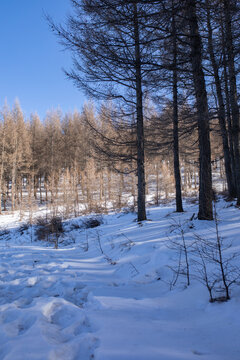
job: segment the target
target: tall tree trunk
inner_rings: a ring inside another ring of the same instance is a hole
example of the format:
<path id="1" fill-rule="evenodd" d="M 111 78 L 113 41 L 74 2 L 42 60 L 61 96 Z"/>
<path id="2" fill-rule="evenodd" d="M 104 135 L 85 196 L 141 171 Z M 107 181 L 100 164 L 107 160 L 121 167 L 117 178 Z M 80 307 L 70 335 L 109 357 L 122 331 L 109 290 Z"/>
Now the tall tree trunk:
<path id="1" fill-rule="evenodd" d="M 236 175 L 235 166 L 234 148 L 233 143 L 232 124 L 231 114 L 230 103 L 229 91 L 228 84 L 228 76 L 226 60 L 225 46 L 223 44 L 223 56 L 224 76 L 224 90 L 225 94 L 226 112 L 228 128 L 228 135 L 230 147 L 231 166 L 232 170 L 233 177 L 235 189 L 236 192 L 236 182 L 235 173 Z"/>
<path id="2" fill-rule="evenodd" d="M 239 141 L 239 110 L 237 98 L 236 73 L 235 69 L 233 44 L 232 33 L 231 17 L 230 10 L 230 0 L 224 0 L 224 8 L 225 30 L 225 37 L 227 52 L 227 57 L 228 55 L 227 61 L 229 73 L 230 97 L 231 108 L 232 114 L 232 126 L 233 124 L 232 130 L 234 150 L 235 164 L 235 176 L 236 180 L 237 200 L 237 205 L 240 205 L 240 164 Z"/>
<path id="3" fill-rule="evenodd" d="M 173 51 L 173 142 L 174 164 L 175 190 L 176 194 L 176 212 L 183 212 L 182 200 L 181 187 L 181 179 L 179 159 L 179 147 L 178 124 L 178 85 L 177 62 L 177 41 L 176 26 L 174 10 L 172 4 L 172 29 Z"/>
<path id="4" fill-rule="evenodd" d="M 190 32 L 191 59 L 193 76 L 194 87 L 196 99 L 198 122 L 199 148 L 199 208 L 198 219 L 203 220 L 213 220 L 212 199 L 212 184 L 211 161 L 210 133 L 209 128 L 209 119 L 207 95 L 202 63 L 202 41 L 199 32 L 198 21 L 196 11 L 196 0 L 188 0 L 186 4 L 187 4 Z"/>
<path id="5" fill-rule="evenodd" d="M 134 30 L 135 52 L 135 65 L 136 99 L 137 123 L 137 166 L 138 188 L 138 221 L 146 220 L 145 195 L 145 179 L 144 156 L 144 130 L 143 119 L 142 86 L 141 60 L 140 49 L 139 29 L 138 18 L 138 12 L 137 5 L 138 4 L 134 3 Z"/>
<path id="6" fill-rule="evenodd" d="M 214 78 L 217 96 L 218 104 L 218 118 L 220 127 L 223 146 L 224 158 L 225 171 L 228 187 L 228 192 L 230 197 L 235 197 L 236 193 L 232 171 L 231 163 L 231 159 L 229 147 L 228 138 L 225 119 L 226 119 L 224 102 L 222 92 L 220 79 L 218 71 L 218 67 L 216 62 L 215 57 L 213 46 L 212 31 L 210 16 L 209 0 L 206 0 L 207 14 L 208 39 L 208 48 L 210 56 L 212 66 L 214 74 Z"/>

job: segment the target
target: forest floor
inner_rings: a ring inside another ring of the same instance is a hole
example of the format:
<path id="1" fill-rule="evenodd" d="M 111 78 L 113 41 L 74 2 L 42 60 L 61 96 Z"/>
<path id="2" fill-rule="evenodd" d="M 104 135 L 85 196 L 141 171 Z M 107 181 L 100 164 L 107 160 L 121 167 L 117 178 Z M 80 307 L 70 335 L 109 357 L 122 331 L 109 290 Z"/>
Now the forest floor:
<path id="1" fill-rule="evenodd" d="M 140 224 L 136 222 L 136 213 L 103 215 L 103 224 L 97 228 L 83 229 L 81 218 L 69 220 L 64 223 L 64 231 L 59 239 L 59 248 L 54 250 L 54 244 L 36 240 L 34 232 L 31 228 L 20 230 L 20 223 L 11 215 L 2 215 L 0 219 L 2 230 L 0 240 L 0 360 L 85 360 L 89 359 L 104 360 L 186 360 L 190 359 L 215 360 L 240 360 L 239 332 L 240 328 L 240 287 L 235 283 L 231 289 L 231 299 L 227 302 L 218 302 L 210 303 L 207 288 L 196 278 L 196 264 L 190 261 L 190 286 L 186 286 L 186 277 L 180 275 L 174 287 L 175 275 L 170 267 L 177 268 L 179 261 L 179 252 L 168 247 L 172 240 L 181 243 L 182 235 L 189 244 L 198 237 L 206 239 L 214 239 L 216 232 L 214 221 L 199 221 L 192 215 L 197 213 L 197 205 L 184 202 L 185 213 L 180 214 L 174 213 L 174 205 L 168 205 L 148 208 L 148 220 Z M 221 199 L 216 203 L 219 231 L 227 245 L 231 241 L 231 248 L 226 250 L 226 255 L 240 251 L 240 210 Z"/>

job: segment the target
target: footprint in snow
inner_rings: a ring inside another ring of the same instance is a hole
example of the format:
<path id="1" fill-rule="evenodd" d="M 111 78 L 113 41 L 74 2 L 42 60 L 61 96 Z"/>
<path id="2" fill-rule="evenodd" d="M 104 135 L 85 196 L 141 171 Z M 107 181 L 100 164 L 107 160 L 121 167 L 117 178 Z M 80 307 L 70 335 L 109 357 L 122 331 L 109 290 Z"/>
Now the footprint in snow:
<path id="1" fill-rule="evenodd" d="M 201 352 L 196 350 L 192 350 L 192 353 L 195 355 L 201 356 L 208 355 L 207 353 Z"/>
<path id="2" fill-rule="evenodd" d="M 25 333 L 32 327 L 36 320 L 36 317 L 32 315 L 28 316 L 25 315 L 20 317 L 17 320 L 15 317 L 15 320 L 11 320 L 12 318 L 13 313 L 8 315 L 10 315 L 10 317 L 7 316 L 4 322 L 4 326 L 3 328 L 5 333 L 10 337 L 15 337 L 21 335 Z"/>
<path id="3" fill-rule="evenodd" d="M 79 360 L 77 359 L 86 360 L 90 360 L 94 359 L 94 352 L 96 348 L 99 344 L 99 340 L 90 334 L 86 334 L 88 335 L 79 338 L 77 342 L 75 341 L 58 348 L 50 352 L 49 360 Z"/>
<path id="4" fill-rule="evenodd" d="M 82 310 L 81 310 L 75 306 L 63 300 L 62 301 L 58 301 L 52 302 L 46 305 L 43 309 L 43 314 L 46 320 L 51 324 L 58 326 L 62 330 L 71 326 L 77 321 L 78 326 L 81 322 L 82 326 L 87 324 L 86 317 Z"/>
<path id="5" fill-rule="evenodd" d="M 42 330 L 44 335 L 48 342 L 57 346 L 57 348 L 51 351 L 49 359 L 54 360 L 77 360 L 75 359 L 88 360 L 94 358 L 94 351 L 98 344 L 98 341 L 95 337 L 89 321 L 83 310 L 63 300 L 60 300 L 49 303 L 43 307 L 42 312 L 44 316 L 44 320 L 42 323 Z"/>
<path id="6" fill-rule="evenodd" d="M 15 304 L 18 308 L 22 309 L 30 307 L 33 301 L 33 298 L 31 297 L 20 297 L 15 303 Z"/>
<path id="7" fill-rule="evenodd" d="M 0 319 L 0 323 L 2 324 L 6 324 L 15 320 L 17 315 L 17 311 L 13 309 L 11 309 L 6 311 L 2 313 L 1 312 Z"/>

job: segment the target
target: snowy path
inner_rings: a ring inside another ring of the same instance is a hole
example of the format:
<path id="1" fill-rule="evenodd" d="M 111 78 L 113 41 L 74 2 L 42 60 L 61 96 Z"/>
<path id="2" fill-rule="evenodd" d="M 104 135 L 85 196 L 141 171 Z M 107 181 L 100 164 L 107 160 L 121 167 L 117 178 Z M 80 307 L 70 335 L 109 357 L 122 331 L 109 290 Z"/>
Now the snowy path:
<path id="1" fill-rule="evenodd" d="M 231 302 L 220 304 L 209 304 L 207 291 L 197 282 L 186 290 L 175 289 L 169 292 L 169 286 L 160 280 L 168 275 L 167 264 L 172 255 L 164 244 L 169 226 L 169 218 L 164 216 L 170 211 L 165 209 L 152 209 L 151 216 L 152 221 L 146 222 L 142 228 L 132 222 L 133 215 L 108 217 L 107 224 L 88 232 L 89 246 L 88 251 L 83 251 L 83 243 L 86 237 L 86 233 L 80 233 L 75 246 L 55 250 L 38 243 L 18 245 L 21 240 L 9 241 L 0 248 L 0 360 L 91 360 L 186 360 L 190 359 L 217 360 L 240 360 L 239 332 L 240 306 L 240 291 L 236 290 Z M 238 236 L 240 228 L 239 221 L 239 210 L 234 209 L 223 215 L 228 222 L 222 225 L 223 234 L 230 225 L 233 235 Z M 193 208 L 181 217 L 188 218 Z M 104 254 L 99 249 L 98 239 L 99 237 Z"/>
<path id="2" fill-rule="evenodd" d="M 66 265 L 65 260 L 55 250 L 38 249 L 30 247 L 7 249 L 1 250 L 0 303 L 0 342 L 1 346 L 0 355 L 1 359 L 82 359 L 90 359 L 97 344 L 97 340 L 84 308 L 88 303 L 88 293 L 84 284 L 79 281 L 81 277 L 81 270 L 77 269 L 73 259 L 71 266 Z"/>

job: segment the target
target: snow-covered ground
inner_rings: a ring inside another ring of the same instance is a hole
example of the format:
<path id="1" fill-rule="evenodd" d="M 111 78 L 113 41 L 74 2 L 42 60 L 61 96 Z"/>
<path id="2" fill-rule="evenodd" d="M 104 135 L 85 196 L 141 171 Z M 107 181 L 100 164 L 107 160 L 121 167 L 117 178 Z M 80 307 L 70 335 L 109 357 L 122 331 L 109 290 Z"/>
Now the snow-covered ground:
<path id="1" fill-rule="evenodd" d="M 60 239 L 59 249 L 54 249 L 54 245 L 35 240 L 29 229 L 20 234 L 16 218 L 10 216 L 0 216 L 1 225 L 10 227 L 10 233 L 1 236 L 0 245 L 0 360 L 85 360 L 89 359 L 106 360 L 184 360 L 190 359 L 215 360 L 240 360 L 240 288 L 236 285 L 232 288 L 230 301 L 221 303 L 209 303 L 208 290 L 199 282 L 192 279 L 189 287 L 185 287 L 186 279 L 180 278 L 175 287 L 170 290 L 170 284 L 173 274 L 169 267 L 174 265 L 177 254 L 168 247 L 169 239 L 178 236 L 176 232 L 170 232 L 174 224 L 184 225 L 184 234 L 187 240 L 192 239 L 195 233 L 206 238 L 215 236 L 214 222 L 189 220 L 197 210 L 197 206 L 193 204 L 185 204 L 185 211 L 182 215 L 174 213 L 174 205 L 148 208 L 148 220 L 138 225 L 133 214 L 117 214 L 105 215 L 101 226 L 91 229 L 78 229 L 76 225 L 80 220 L 76 219 L 66 222 L 64 238 Z M 217 205 L 220 233 L 223 238 L 232 240 L 234 252 L 240 248 L 240 210 L 221 200 Z"/>

